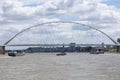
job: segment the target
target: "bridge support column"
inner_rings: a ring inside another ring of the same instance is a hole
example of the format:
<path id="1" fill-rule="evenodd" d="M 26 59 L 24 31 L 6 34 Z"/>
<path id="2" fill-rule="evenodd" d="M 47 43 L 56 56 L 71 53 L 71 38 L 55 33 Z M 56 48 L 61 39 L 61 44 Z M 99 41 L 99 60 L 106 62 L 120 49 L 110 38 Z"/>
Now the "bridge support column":
<path id="1" fill-rule="evenodd" d="M 120 46 L 116 46 L 116 49 L 119 54 L 120 52 Z"/>
<path id="2" fill-rule="evenodd" d="M 5 46 L 0 46 L 0 54 L 3 54 L 4 56 L 5 52 Z"/>

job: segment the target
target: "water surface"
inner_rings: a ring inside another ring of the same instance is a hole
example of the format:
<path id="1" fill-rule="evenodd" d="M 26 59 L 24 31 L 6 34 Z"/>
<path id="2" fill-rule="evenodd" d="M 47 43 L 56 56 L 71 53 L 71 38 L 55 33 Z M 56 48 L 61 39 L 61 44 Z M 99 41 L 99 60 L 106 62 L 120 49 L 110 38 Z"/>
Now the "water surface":
<path id="1" fill-rule="evenodd" d="M 71 53 L 65 56 L 57 56 L 54 54 L 46 54 L 48 53 L 43 54 L 39 53 L 34 53 L 36 54 L 27 54 L 24 56 L 14 57 L 10 57 L 6 55 L 5 56 L 1 55 L 0 56 L 0 80 L 120 80 L 120 54 L 101 54 L 97 55 L 85 53 L 77 53 L 71 54 Z"/>

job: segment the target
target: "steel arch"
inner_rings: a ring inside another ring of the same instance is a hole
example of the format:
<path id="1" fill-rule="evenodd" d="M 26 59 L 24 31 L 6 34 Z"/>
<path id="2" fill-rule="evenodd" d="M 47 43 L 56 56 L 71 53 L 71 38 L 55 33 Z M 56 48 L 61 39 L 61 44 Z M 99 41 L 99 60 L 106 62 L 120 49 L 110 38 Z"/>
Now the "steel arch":
<path id="1" fill-rule="evenodd" d="M 20 34 L 32 28 L 37 27 L 43 25 L 54 23 L 65 23 L 76 24 L 88 27 L 89 28 L 93 29 L 101 33 L 111 40 L 114 44 L 117 44 L 117 42 L 109 36 L 109 35 L 102 31 L 89 25 L 77 22 L 67 21 L 54 21 L 50 22 L 47 22 L 34 25 L 24 29 L 19 32 L 12 37 L 7 41 L 3 44 L 6 45 L 10 42 L 16 37 Z"/>

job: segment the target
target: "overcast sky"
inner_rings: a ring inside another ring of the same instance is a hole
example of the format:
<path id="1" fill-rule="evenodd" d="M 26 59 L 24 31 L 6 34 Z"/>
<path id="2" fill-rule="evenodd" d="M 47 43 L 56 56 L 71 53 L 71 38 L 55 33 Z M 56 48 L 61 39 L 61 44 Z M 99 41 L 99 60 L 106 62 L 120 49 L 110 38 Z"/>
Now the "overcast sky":
<path id="1" fill-rule="evenodd" d="M 51 21 L 73 21 L 91 25 L 94 27 L 103 31 L 109 35 L 114 39 L 116 40 L 119 36 L 120 32 L 120 4 L 119 6 L 120 0 L 0 0 L 0 43 L 1 45 L 21 30 L 25 28 L 39 23 Z M 47 25 L 34 29 L 31 30 L 31 32 L 27 32 L 22 35 L 18 35 L 20 36 L 14 40 L 13 39 L 13 43 L 19 44 L 20 42 L 21 44 L 21 40 L 24 40 L 24 42 L 28 42 L 29 44 L 29 41 L 33 42 L 46 43 L 52 43 L 57 42 L 59 43 L 60 41 L 64 42 L 68 42 L 87 43 L 102 43 L 100 42 L 108 43 L 112 43 L 111 41 L 104 36 L 97 32 L 82 26 L 80 26 L 73 24 L 56 24 L 52 25 Z M 46 34 L 52 34 L 48 36 L 42 36 Z M 32 40 L 30 40 L 28 39 L 32 38 Z M 46 39 L 48 38 L 51 39 L 51 40 Z M 25 38 L 27 39 L 23 39 L 23 37 Z M 34 37 L 34 41 L 33 39 Z"/>

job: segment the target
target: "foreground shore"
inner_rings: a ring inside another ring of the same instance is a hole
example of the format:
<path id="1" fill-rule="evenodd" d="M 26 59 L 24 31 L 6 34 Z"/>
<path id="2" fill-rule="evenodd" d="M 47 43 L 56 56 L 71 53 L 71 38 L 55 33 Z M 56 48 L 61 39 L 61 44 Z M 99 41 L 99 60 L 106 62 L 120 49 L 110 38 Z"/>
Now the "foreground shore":
<path id="1" fill-rule="evenodd" d="M 120 78 L 120 63 L 119 58 L 120 60 L 120 54 L 103 54 L 95 55 L 97 54 L 79 53 L 67 53 L 67 55 L 63 56 L 56 56 L 55 53 L 47 54 L 49 53 L 34 53 L 32 54 L 27 54 L 24 56 L 15 57 L 11 57 L 6 55 L 0 55 L 0 80 L 119 80 Z"/>

